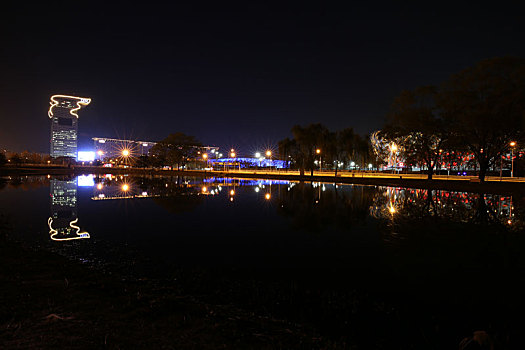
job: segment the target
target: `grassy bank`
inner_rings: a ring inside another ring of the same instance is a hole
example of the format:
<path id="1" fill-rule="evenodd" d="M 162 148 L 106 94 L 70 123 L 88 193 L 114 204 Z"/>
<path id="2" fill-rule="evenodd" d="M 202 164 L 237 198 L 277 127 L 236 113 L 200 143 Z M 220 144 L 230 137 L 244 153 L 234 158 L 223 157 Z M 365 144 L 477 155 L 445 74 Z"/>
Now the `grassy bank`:
<path id="1" fill-rule="evenodd" d="M 89 349 L 106 347 L 113 349 L 147 348 L 200 349 L 235 348 L 320 348 L 336 346 L 326 342 L 312 331 L 290 323 L 257 315 L 230 305 L 209 304 L 185 292 L 177 282 L 158 279 L 123 280 L 118 274 L 97 271 L 50 252 L 30 250 L 14 243 L 1 242 L 0 247 L 0 283 L 2 291 L 0 295 L 0 347 L 4 349 L 21 348 L 47 348 Z"/>

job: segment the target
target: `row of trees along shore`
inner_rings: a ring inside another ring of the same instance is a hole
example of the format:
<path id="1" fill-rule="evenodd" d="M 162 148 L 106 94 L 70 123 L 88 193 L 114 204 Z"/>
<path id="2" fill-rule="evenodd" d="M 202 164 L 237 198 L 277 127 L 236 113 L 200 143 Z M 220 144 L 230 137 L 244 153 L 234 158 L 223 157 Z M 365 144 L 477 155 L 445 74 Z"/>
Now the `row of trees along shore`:
<path id="1" fill-rule="evenodd" d="M 32 165 L 37 164 L 48 164 L 52 162 L 52 158 L 47 154 L 43 154 L 32 152 L 24 151 L 20 153 L 12 152 L 6 153 L 0 152 L 0 166 L 3 166 L 9 163 L 10 164 L 17 165 L 28 164 Z"/>
<path id="2" fill-rule="evenodd" d="M 395 150 L 409 168 L 415 166 L 427 169 L 428 179 L 432 179 L 436 166 L 445 154 L 469 158 L 479 170 L 479 180 L 484 182 L 488 169 L 499 164 L 502 156 L 507 153 L 513 145 L 523 145 L 525 120 L 525 59 L 513 57 L 505 57 L 485 60 L 452 76 L 439 86 L 424 86 L 402 92 L 395 99 L 387 116 L 383 129 L 366 138 L 361 137 L 350 128 L 330 133 L 322 124 L 292 127 L 293 139 L 287 138 L 279 142 L 279 152 L 282 158 L 292 160 L 291 165 L 300 169 L 302 174 L 308 168 L 313 173 L 315 160 L 319 160 L 321 155 L 315 153 L 322 152 L 323 163 L 337 171 L 339 167 L 351 159 L 363 168 L 369 162 L 377 165 L 376 160 L 386 159 L 385 153 L 392 152 L 391 145 L 396 145 Z"/>

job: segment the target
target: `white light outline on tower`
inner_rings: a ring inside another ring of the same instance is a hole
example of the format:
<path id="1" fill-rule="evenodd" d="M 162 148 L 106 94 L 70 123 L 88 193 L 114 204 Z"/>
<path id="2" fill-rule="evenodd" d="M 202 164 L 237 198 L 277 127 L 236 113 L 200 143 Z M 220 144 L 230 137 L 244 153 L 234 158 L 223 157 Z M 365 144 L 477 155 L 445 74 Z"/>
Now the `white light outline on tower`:
<path id="1" fill-rule="evenodd" d="M 75 113 L 83 107 L 81 106 L 86 106 L 91 103 L 91 98 L 86 98 L 74 96 L 64 95 L 53 95 L 52 97 L 51 95 L 50 109 L 49 107 L 48 114 L 49 118 L 53 118 L 53 111 L 52 113 L 53 108 L 59 104 L 60 103 L 54 99 L 57 98 L 66 98 L 79 100 L 75 103 L 77 103 L 77 108 L 74 108 L 69 111 L 71 115 L 74 115 L 78 120 L 79 116 Z"/>

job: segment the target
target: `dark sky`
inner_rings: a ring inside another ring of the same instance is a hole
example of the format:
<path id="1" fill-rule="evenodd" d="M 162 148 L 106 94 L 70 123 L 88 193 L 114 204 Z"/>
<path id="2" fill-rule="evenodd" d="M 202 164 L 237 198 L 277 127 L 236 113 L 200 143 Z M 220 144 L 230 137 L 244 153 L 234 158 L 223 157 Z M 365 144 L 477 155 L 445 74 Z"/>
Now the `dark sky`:
<path id="1" fill-rule="evenodd" d="M 303 6 L 270 8 L 262 2 L 248 7 L 227 8 L 223 6 L 208 7 L 204 2 L 191 7 L 143 2 L 143 6 L 130 6 L 128 2 L 100 5 L 90 2 L 74 5 L 70 2 L 48 2 L 38 5 L 23 3 L 2 8 L 0 12 L 0 147 L 18 151 L 24 150 L 49 152 L 49 120 L 47 116 L 50 95 L 62 93 L 92 98 L 92 104 L 80 112 L 79 132 L 83 147 L 94 136 L 135 138 L 154 141 L 178 131 L 193 135 L 205 143 L 227 148 L 234 147 L 244 154 L 266 147 L 289 135 L 292 125 L 320 122 L 332 129 L 351 127 L 364 134 L 380 127 L 391 102 L 401 90 L 429 84 L 438 84 L 450 75 L 483 59 L 504 55 L 525 56 L 523 10 L 493 2 L 490 7 L 440 6 L 440 2 L 384 5 L 380 3 L 342 7 L 324 5 L 308 8 Z"/>

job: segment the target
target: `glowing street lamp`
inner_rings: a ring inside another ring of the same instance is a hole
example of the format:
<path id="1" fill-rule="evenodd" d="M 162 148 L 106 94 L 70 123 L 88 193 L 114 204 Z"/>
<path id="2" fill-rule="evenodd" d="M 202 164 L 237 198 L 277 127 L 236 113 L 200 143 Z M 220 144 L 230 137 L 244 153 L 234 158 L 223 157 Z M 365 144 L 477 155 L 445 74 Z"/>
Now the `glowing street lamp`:
<path id="1" fill-rule="evenodd" d="M 260 152 L 256 152 L 255 154 L 255 158 L 259 158 L 258 159 L 261 157 L 261 153 Z"/>
<path id="2" fill-rule="evenodd" d="M 394 143 L 392 143 L 390 147 L 391 153 L 391 157 L 394 156 L 393 165 L 396 164 L 396 168 L 397 170 L 396 153 L 398 149 L 397 145 Z M 393 172 L 395 172 L 394 167 L 393 168 Z"/>
<path id="3" fill-rule="evenodd" d="M 265 156 L 269 158 L 273 155 L 272 154 L 271 150 L 267 150 L 265 154 L 267 155 Z"/>
<path id="4" fill-rule="evenodd" d="M 515 141 L 511 141 L 513 142 L 510 142 L 511 150 L 511 177 L 513 177 L 513 159 L 514 161 L 513 153 L 514 147 L 515 147 L 517 143 Z"/>
<path id="5" fill-rule="evenodd" d="M 123 184 L 121 188 L 123 190 L 121 191 L 127 192 L 129 189 L 129 185 L 127 184 Z"/>
<path id="6" fill-rule="evenodd" d="M 130 155 L 130 151 L 128 149 L 124 149 L 123 151 L 122 149 L 122 154 L 124 157 L 128 157 Z"/>
<path id="7" fill-rule="evenodd" d="M 205 168 L 209 167 L 208 166 L 208 155 L 207 153 L 203 153 L 202 157 L 206 164 L 205 163 Z"/>
<path id="8" fill-rule="evenodd" d="M 320 171 L 322 171 L 322 156 L 320 156 L 319 165 Z M 316 154 L 319 155 L 321 154 L 321 149 L 317 148 L 316 150 Z"/>

